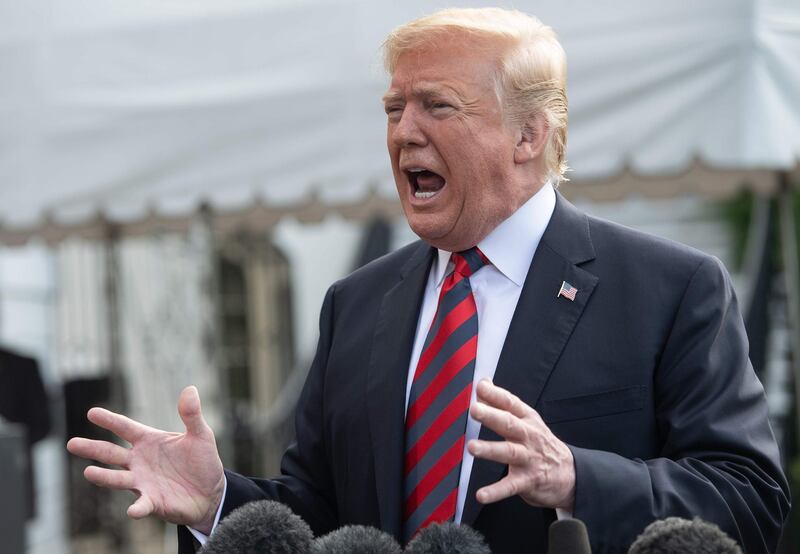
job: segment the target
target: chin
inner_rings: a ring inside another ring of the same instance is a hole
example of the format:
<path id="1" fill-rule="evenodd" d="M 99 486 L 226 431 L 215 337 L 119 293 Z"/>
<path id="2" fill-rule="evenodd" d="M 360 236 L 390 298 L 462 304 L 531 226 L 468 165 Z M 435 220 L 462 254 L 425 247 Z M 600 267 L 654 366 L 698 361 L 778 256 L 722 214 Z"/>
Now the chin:
<path id="1" fill-rule="evenodd" d="M 447 233 L 436 234 L 428 232 L 430 230 L 418 230 L 412 226 L 412 229 L 416 235 L 425 242 L 436 248 L 451 252 L 459 252 L 476 245 L 478 241 L 474 241 L 460 237 L 455 237 Z"/>
<path id="2" fill-rule="evenodd" d="M 434 225 L 413 221 L 414 217 L 409 219 L 409 224 L 413 232 L 422 240 L 429 244 L 438 248 L 447 249 L 442 245 L 447 242 L 446 238 L 447 232 Z"/>
<path id="3" fill-rule="evenodd" d="M 406 212 L 408 223 L 414 233 L 425 242 L 437 248 L 452 252 L 462 251 L 474 246 L 483 238 L 476 228 L 456 229 L 456 223 L 448 221 L 442 221 L 442 217 L 438 217 L 433 214 L 424 214 L 414 213 L 413 208 Z"/>

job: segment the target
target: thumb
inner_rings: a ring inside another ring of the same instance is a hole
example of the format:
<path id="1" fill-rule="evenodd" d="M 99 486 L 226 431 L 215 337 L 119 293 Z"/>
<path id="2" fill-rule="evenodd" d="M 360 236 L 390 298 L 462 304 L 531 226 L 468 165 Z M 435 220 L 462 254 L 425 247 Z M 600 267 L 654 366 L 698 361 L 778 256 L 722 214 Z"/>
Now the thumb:
<path id="1" fill-rule="evenodd" d="M 180 417 L 184 424 L 188 433 L 192 435 L 198 436 L 206 434 L 210 429 L 202 416 L 200 399 L 198 391 L 195 386 L 187 386 L 181 393 L 178 403 L 178 410 Z"/>
<path id="2" fill-rule="evenodd" d="M 141 519 L 151 514 L 154 508 L 153 504 L 149 497 L 142 493 L 137 500 L 127 509 L 128 516 L 134 519 Z"/>

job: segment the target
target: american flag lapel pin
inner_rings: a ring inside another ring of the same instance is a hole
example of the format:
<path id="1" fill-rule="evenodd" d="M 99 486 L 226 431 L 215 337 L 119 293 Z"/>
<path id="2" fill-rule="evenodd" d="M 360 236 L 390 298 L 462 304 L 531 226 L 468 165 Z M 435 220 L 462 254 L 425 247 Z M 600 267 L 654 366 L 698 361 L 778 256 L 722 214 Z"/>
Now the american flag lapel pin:
<path id="1" fill-rule="evenodd" d="M 561 285 L 560 289 L 556 297 L 563 297 L 573 302 L 577 293 L 579 290 L 564 280 Z"/>

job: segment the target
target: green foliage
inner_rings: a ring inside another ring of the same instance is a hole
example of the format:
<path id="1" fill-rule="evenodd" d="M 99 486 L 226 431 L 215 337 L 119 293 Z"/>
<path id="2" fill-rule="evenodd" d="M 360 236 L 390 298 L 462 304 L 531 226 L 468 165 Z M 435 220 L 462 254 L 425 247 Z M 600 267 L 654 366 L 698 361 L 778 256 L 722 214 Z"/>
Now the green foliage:
<path id="1" fill-rule="evenodd" d="M 790 480 L 793 486 L 794 491 L 800 492 L 800 457 L 796 457 L 789 465 L 789 474 Z"/>
<path id="2" fill-rule="evenodd" d="M 800 250 L 800 183 L 795 182 L 795 185 L 793 193 L 793 206 L 795 221 L 795 233 L 797 240 L 798 247 Z"/>
<path id="3" fill-rule="evenodd" d="M 741 268 L 747 244 L 748 233 L 753 213 L 754 194 L 749 190 L 743 190 L 731 198 L 721 201 L 718 207 L 718 215 L 722 218 L 732 235 L 735 251 L 734 263 L 737 270 Z M 795 183 L 792 200 L 795 217 L 795 233 L 797 237 L 797 244 L 800 245 L 800 183 Z M 780 240 L 775 240 L 773 246 L 774 250 L 773 255 L 773 260 L 782 260 Z M 778 225 L 779 213 L 774 212 L 775 216 L 774 225 Z M 780 235 L 776 227 L 773 231 L 774 238 Z"/>
<path id="4" fill-rule="evenodd" d="M 754 196 L 752 192 L 748 190 L 743 190 L 733 197 L 722 201 L 719 206 L 719 215 L 726 224 L 732 234 L 735 251 L 735 256 L 734 263 L 736 270 L 740 268 L 743 261 L 746 246 L 749 227 L 753 211 L 753 200 Z"/>

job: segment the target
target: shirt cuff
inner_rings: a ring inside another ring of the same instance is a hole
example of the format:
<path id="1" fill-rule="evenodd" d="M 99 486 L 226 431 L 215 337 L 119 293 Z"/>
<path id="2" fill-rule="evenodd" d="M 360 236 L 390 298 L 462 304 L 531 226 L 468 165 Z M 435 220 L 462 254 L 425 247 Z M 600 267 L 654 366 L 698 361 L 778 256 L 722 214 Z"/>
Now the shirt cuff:
<path id="1" fill-rule="evenodd" d="M 224 475 L 224 484 L 223 493 L 217 510 L 210 534 L 206 535 L 191 527 L 187 526 L 188 529 L 199 542 L 201 546 L 207 542 L 209 537 L 213 533 L 219 522 L 227 490 L 227 479 Z"/>
<path id="2" fill-rule="evenodd" d="M 574 514 L 570 511 L 565 510 L 560 508 L 555 509 L 557 517 L 558 520 L 567 519 L 572 519 Z"/>

